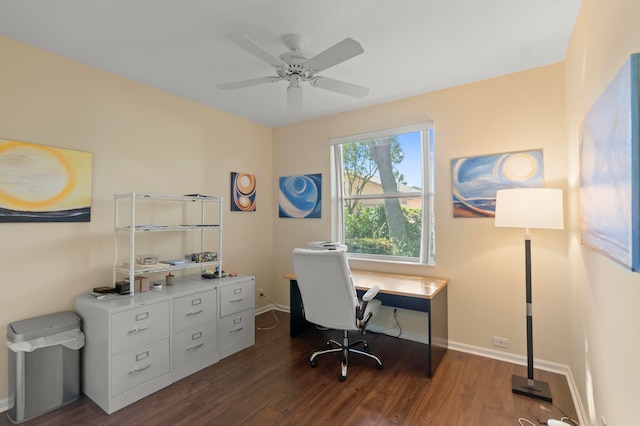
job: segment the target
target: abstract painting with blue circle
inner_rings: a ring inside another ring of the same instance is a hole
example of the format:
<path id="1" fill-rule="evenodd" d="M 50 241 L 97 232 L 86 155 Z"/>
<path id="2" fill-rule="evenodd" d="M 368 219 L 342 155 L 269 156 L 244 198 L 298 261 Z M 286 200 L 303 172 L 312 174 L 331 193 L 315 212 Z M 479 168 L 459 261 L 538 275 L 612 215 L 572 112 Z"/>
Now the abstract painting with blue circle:
<path id="1" fill-rule="evenodd" d="M 541 150 L 526 151 L 505 153 L 483 156 L 461 158 L 452 160 L 452 177 L 454 217 L 460 218 L 495 217 L 495 209 L 496 193 L 499 189 L 544 187 L 543 154 Z"/>
<path id="2" fill-rule="evenodd" d="M 322 181 L 321 174 L 307 174 L 309 175 L 287 176 L 279 178 L 279 217 L 286 218 L 320 218 L 321 216 Z"/>

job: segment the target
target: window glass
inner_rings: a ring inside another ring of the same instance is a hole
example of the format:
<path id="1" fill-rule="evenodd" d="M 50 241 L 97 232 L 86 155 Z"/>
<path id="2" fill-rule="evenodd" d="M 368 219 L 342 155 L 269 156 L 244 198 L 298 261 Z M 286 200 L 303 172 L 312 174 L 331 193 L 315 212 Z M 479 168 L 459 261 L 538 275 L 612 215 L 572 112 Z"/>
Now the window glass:
<path id="1" fill-rule="evenodd" d="M 336 232 L 339 240 L 348 246 L 349 256 L 358 258 L 433 264 L 435 257 L 435 242 L 433 230 L 433 188 L 432 184 L 433 138 L 431 123 L 420 125 L 329 141 L 334 145 L 334 163 L 336 190 L 335 205 L 337 220 Z"/>

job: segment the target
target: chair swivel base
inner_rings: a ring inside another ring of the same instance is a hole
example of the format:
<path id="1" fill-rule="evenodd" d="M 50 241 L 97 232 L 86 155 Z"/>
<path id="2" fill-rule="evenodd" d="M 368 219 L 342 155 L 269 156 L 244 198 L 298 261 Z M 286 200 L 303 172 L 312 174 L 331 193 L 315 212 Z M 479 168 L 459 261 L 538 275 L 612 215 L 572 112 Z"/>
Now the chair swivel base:
<path id="1" fill-rule="evenodd" d="M 343 341 L 341 345 L 337 340 L 330 339 L 326 344 L 326 349 L 317 351 L 312 354 L 310 358 L 310 363 L 311 367 L 316 367 L 316 357 L 328 353 L 341 352 L 343 353 L 343 357 L 341 365 L 341 373 L 339 377 L 340 381 L 346 380 L 348 361 L 348 353 L 356 353 L 370 358 L 376 361 L 378 369 L 382 369 L 382 362 L 378 356 L 369 352 L 368 351 L 368 343 L 364 340 L 359 340 L 353 343 L 349 344 L 348 335 L 347 331 L 343 331 Z M 355 346 L 359 345 L 362 344 L 364 350 L 355 349 Z M 332 348 L 332 345 L 337 346 Z"/>

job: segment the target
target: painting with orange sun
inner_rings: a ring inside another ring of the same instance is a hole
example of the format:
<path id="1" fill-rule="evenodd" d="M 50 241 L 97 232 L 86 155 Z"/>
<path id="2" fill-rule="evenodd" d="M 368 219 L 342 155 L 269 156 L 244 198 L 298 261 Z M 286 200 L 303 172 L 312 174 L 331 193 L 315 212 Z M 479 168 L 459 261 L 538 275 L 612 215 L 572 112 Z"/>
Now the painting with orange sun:
<path id="1" fill-rule="evenodd" d="M 452 171 L 453 204 L 454 218 L 495 217 L 495 209 L 496 191 L 502 189 L 532 187 L 544 187 L 543 155 L 542 150 L 533 150 L 453 159 L 451 165 Z"/>
<path id="2" fill-rule="evenodd" d="M 92 175 L 92 157 L 91 153 L 7 140 L 0 140 L 0 222 L 90 222 Z"/>
<path id="3" fill-rule="evenodd" d="M 246 173 L 231 172 L 231 211 L 240 211 L 249 212 L 256 211 L 256 179 L 254 175 Z"/>

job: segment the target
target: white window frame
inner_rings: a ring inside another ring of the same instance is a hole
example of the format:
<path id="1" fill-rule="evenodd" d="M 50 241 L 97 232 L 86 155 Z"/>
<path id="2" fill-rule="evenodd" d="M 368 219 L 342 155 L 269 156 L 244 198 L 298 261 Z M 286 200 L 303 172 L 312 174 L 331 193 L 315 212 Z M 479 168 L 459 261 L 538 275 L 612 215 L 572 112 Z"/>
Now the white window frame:
<path id="1" fill-rule="evenodd" d="M 332 182 L 331 189 L 332 211 L 332 240 L 344 242 L 344 199 L 351 199 L 415 197 L 419 195 L 422 199 L 422 218 L 421 249 L 419 258 L 413 258 L 397 256 L 387 256 L 356 253 L 347 253 L 350 258 L 361 260 L 431 265 L 435 265 L 435 247 L 431 247 L 433 239 L 432 233 L 435 226 L 431 226 L 433 219 L 434 184 L 433 179 L 433 159 L 431 155 L 433 148 L 433 122 L 425 122 L 416 124 L 341 137 L 329 139 L 329 145 L 332 146 L 331 152 Z M 392 136 L 417 131 L 421 131 L 422 161 L 422 190 L 414 193 L 346 196 L 344 192 L 342 169 L 342 144 L 377 138 Z"/>

